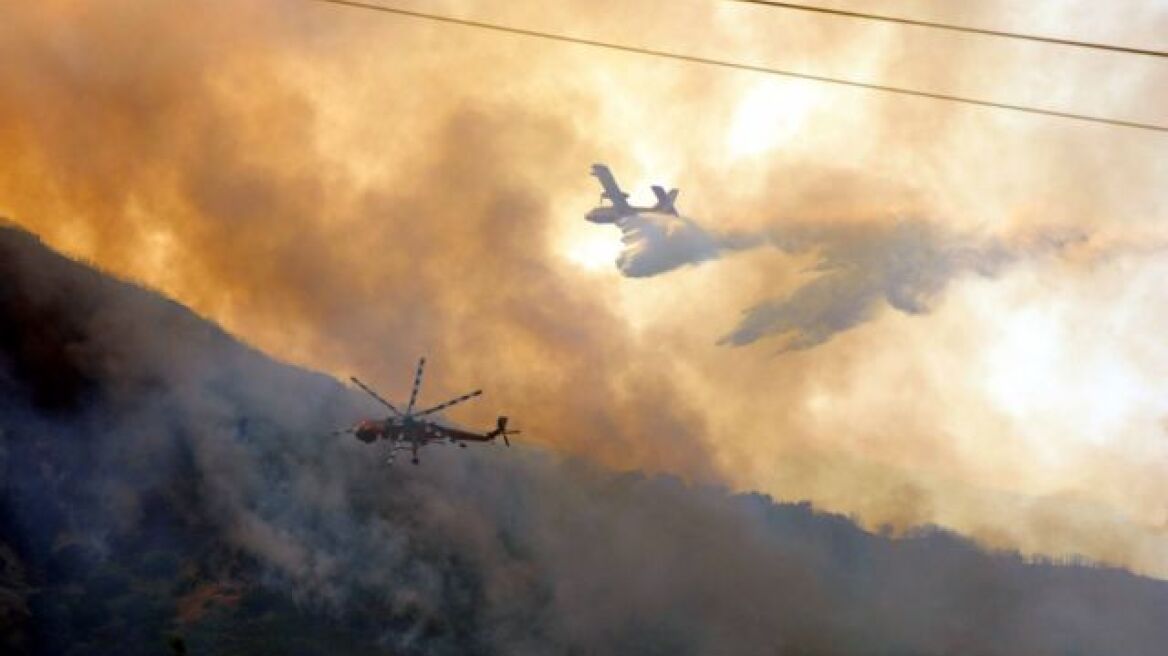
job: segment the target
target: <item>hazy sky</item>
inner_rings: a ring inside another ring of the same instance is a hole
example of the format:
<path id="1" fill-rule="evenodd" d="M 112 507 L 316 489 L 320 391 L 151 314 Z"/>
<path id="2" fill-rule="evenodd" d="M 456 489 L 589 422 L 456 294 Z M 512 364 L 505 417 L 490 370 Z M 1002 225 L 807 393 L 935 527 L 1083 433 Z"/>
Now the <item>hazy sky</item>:
<path id="1" fill-rule="evenodd" d="M 0 43 L 0 212 L 67 252 L 163 291 L 271 354 L 343 377 L 357 373 L 396 397 L 406 394 L 414 358 L 429 355 L 431 400 L 482 385 L 488 394 L 455 418 L 478 423 L 506 410 L 531 440 L 615 467 L 671 472 L 853 514 L 868 526 L 940 523 L 997 546 L 1054 554 L 1075 552 L 1168 577 L 1168 345 L 1168 262 L 1162 252 L 1168 216 L 1168 137 L 1154 133 L 872 93 L 429 23 L 303 1 L 114 2 L 30 2 L 6 9 Z M 1013 103 L 1168 125 L 1168 63 L 1152 58 L 1090 52 L 710 2 L 400 2 L 517 26 Z M 679 210 L 708 232 L 756 240 L 717 259 L 652 277 L 626 278 L 616 266 L 621 233 L 582 220 L 600 193 L 587 170 L 606 161 L 637 202 L 649 202 L 648 184 L 680 187 Z M 1161 49 L 1168 29 L 1168 4 L 1159 1 L 926 3 L 886 1 L 832 6 Z M 723 340 L 749 321 L 747 311 L 772 320 L 748 340 Z"/>

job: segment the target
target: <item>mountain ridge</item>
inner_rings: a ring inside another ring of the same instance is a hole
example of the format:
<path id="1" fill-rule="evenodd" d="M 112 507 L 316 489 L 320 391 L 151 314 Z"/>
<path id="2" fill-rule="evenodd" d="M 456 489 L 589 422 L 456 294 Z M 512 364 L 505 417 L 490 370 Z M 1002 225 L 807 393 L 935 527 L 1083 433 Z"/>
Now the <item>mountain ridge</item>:
<path id="1" fill-rule="evenodd" d="M 53 253 L 31 234 L 0 224 L 0 548 L 7 556 L 0 572 L 0 646 L 15 654 L 158 653 L 169 642 L 193 653 L 488 654 L 604 653 L 737 654 L 1159 654 L 1168 634 L 1160 619 L 1168 605 L 1168 584 L 1112 568 L 1046 565 L 1004 552 L 988 553 L 954 533 L 926 527 L 900 538 L 866 532 L 846 518 L 764 496 L 691 485 L 673 477 L 611 472 L 535 448 L 434 451 L 423 467 L 384 468 L 375 450 L 326 435 L 362 411 L 364 400 L 327 376 L 272 361 L 176 302 Z"/>

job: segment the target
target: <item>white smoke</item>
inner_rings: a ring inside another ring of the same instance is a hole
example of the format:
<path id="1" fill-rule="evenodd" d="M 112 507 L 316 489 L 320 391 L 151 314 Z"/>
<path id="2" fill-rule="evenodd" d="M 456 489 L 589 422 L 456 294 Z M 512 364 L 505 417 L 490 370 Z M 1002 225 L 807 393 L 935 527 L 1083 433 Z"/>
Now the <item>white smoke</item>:
<path id="1" fill-rule="evenodd" d="M 719 253 L 719 244 L 711 235 L 689 218 L 662 213 L 643 212 L 620 219 L 617 224 L 621 231 L 624 248 L 615 263 L 624 275 L 630 277 L 647 277 L 664 273 L 683 266 L 695 264 L 717 258 Z"/>

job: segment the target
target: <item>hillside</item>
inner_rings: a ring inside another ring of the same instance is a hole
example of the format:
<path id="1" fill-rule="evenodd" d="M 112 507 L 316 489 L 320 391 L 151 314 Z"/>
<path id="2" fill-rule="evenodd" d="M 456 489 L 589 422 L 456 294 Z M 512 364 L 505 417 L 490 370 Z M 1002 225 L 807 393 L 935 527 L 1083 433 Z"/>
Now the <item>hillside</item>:
<path id="1" fill-rule="evenodd" d="M 170 649 L 193 654 L 1026 654 L 1161 654 L 1168 641 L 1168 584 L 1113 569 L 1028 563 L 1013 554 L 988 554 L 957 535 L 926 528 L 900 539 L 867 533 L 844 518 L 759 496 L 688 485 L 674 478 L 610 472 L 531 447 L 428 451 L 423 466 L 386 468 L 373 448 L 327 434 L 370 408 L 366 401 L 328 377 L 271 361 L 172 301 L 64 258 L 17 228 L 0 229 L 0 651 L 17 654 L 156 654 Z"/>

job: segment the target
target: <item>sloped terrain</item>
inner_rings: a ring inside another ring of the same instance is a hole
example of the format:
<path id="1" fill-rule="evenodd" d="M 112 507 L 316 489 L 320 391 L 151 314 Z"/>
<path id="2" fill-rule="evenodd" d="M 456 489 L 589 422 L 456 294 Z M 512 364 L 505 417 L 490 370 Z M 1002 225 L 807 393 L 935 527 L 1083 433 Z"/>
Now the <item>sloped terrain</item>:
<path id="1" fill-rule="evenodd" d="M 1013 554 L 987 554 L 959 536 L 926 528 L 900 540 L 864 532 L 846 519 L 756 495 L 736 495 L 663 477 L 608 472 L 529 447 L 429 451 L 423 466 L 386 468 L 373 448 L 327 434 L 368 409 L 365 401 L 329 378 L 271 361 L 175 303 L 61 257 L 18 229 L 0 227 L 0 649 L 25 654 L 387 654 L 1161 654 L 1168 641 L 1168 584 L 1112 569 L 1028 563 Z"/>

